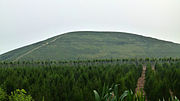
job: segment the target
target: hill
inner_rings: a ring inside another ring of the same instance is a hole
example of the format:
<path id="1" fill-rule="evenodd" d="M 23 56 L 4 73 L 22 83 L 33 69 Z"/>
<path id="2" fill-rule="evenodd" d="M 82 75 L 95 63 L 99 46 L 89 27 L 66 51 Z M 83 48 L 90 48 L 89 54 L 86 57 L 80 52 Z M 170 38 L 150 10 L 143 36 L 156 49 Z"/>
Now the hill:
<path id="1" fill-rule="evenodd" d="M 64 60 L 83 59 L 90 59 L 111 58 L 132 58 L 136 57 L 138 58 L 143 57 L 141 58 L 148 57 L 180 57 L 180 45 L 175 43 L 165 41 L 143 36 L 128 33 L 120 32 L 102 32 L 84 31 L 80 31 L 78 32 L 71 32 L 56 36 L 40 42 L 30 45 L 11 51 L 4 54 L 0 55 L 0 60 L 9 60 L 13 61 L 22 60 Z"/>

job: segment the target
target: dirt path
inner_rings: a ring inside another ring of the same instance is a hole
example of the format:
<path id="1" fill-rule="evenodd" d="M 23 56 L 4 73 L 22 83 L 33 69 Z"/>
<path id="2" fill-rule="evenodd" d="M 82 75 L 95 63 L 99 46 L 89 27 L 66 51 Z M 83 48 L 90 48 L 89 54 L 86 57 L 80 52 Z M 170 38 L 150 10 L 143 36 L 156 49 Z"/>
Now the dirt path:
<path id="1" fill-rule="evenodd" d="M 169 89 L 169 94 L 170 92 L 171 97 L 174 97 L 174 95 L 171 89 Z"/>
<path id="2" fill-rule="evenodd" d="M 142 72 L 141 77 L 139 77 L 137 84 L 137 88 L 135 89 L 136 95 L 137 93 L 142 91 L 144 97 L 145 95 L 144 87 L 145 81 L 145 77 L 146 67 L 147 66 L 143 65 L 143 69 Z"/>
<path id="3" fill-rule="evenodd" d="M 30 50 L 27 52 L 23 54 L 16 58 L 13 62 L 17 61 L 23 57 L 31 53 L 36 50 L 40 49 L 42 47 L 47 46 L 47 45 L 52 43 L 56 41 L 56 40 L 60 38 L 61 37 L 58 37 L 53 40 L 49 42 L 43 44 L 39 46 L 34 48 L 31 50 Z"/>
<path id="4" fill-rule="evenodd" d="M 155 71 L 155 65 L 151 65 L 153 71 Z"/>

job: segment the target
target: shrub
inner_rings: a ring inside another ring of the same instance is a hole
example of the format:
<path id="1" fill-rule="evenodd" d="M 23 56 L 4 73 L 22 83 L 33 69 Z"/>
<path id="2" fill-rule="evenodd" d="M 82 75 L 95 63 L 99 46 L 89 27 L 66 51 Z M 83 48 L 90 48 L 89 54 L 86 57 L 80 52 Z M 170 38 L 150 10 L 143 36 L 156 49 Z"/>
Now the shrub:
<path id="1" fill-rule="evenodd" d="M 1 87 L 0 89 L 0 101 L 6 101 L 7 99 L 7 94 Z"/>
<path id="2" fill-rule="evenodd" d="M 12 92 L 11 91 L 11 96 L 9 96 L 9 101 L 34 101 L 30 95 L 26 95 L 27 92 L 23 89 L 21 90 L 17 89 L 16 91 Z"/>

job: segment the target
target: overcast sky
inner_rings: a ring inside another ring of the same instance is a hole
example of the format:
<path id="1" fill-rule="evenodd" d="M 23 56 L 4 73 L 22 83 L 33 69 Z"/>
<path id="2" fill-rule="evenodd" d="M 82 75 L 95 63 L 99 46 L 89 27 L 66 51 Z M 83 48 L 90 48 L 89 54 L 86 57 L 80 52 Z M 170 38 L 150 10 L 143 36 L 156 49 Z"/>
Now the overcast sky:
<path id="1" fill-rule="evenodd" d="M 4 53 L 11 50 L 34 43 L 65 32 L 74 31 L 81 31 L 86 30 L 91 31 L 117 31 L 130 32 L 138 34 L 175 42 L 180 44 L 180 0 L 0 0 L 0 54 Z"/>

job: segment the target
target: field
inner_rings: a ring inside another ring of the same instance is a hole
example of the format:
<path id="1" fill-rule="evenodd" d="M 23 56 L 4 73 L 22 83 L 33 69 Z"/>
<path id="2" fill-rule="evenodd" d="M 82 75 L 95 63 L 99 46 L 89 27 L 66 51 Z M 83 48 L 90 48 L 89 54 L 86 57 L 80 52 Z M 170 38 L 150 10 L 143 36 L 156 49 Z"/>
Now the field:
<path id="1" fill-rule="evenodd" d="M 141 77 L 143 66 L 146 66 L 146 73 L 144 83 L 145 99 L 152 101 L 158 101 L 159 99 L 163 100 L 163 99 L 167 100 L 175 96 L 180 99 L 180 59 L 164 58 L 155 59 L 153 58 L 151 59 L 147 58 L 145 59 L 120 59 L 88 60 L 66 61 L 30 61 L 8 62 L 0 62 L 0 101 L 3 97 L 2 98 L 2 94 L 6 93 L 3 101 L 7 101 L 13 96 L 11 92 L 16 91 L 16 89 L 24 89 L 27 93 L 25 94 L 31 96 L 36 101 L 84 101 L 95 101 L 95 98 L 93 90 L 96 90 L 102 96 L 101 92 L 103 91 L 105 85 L 109 87 L 114 84 L 118 84 L 118 90 L 116 96 L 119 97 L 124 94 L 124 92 L 128 90 L 134 92 L 133 94 L 136 95 L 137 84 L 139 77 Z M 128 97 L 123 99 L 128 101 Z M 11 101 L 16 101 L 15 99 Z"/>

